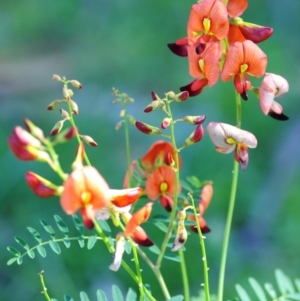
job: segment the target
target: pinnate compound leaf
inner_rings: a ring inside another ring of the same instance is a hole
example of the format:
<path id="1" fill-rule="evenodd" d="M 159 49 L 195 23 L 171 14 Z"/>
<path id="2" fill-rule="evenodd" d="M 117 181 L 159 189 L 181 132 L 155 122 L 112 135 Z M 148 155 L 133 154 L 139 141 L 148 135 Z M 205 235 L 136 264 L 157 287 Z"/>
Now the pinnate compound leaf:
<path id="1" fill-rule="evenodd" d="M 249 296 L 245 290 L 241 285 L 237 284 L 236 283 L 235 287 L 239 297 L 241 301 L 251 301 L 250 297 Z"/>
<path id="2" fill-rule="evenodd" d="M 61 250 L 58 244 L 54 241 L 49 241 L 49 244 L 51 248 L 55 253 L 60 254 L 61 252 Z"/>
<path id="3" fill-rule="evenodd" d="M 97 221 L 99 225 L 104 232 L 111 233 L 111 229 L 108 223 L 104 220 L 99 220 Z"/>
<path id="4" fill-rule="evenodd" d="M 90 236 L 88 239 L 87 245 L 87 249 L 89 250 L 92 249 L 97 241 L 97 237 L 95 236 Z"/>
<path id="5" fill-rule="evenodd" d="M 277 294 L 272 284 L 270 283 L 265 283 L 264 288 L 265 286 L 265 289 L 268 293 L 272 299 L 276 299 L 277 298 Z"/>
<path id="6" fill-rule="evenodd" d="M 275 272 L 275 276 L 278 287 L 282 295 L 284 295 L 290 293 L 294 293 L 295 291 L 291 279 L 283 273 L 283 271 L 279 269 L 276 269 Z"/>
<path id="7" fill-rule="evenodd" d="M 130 287 L 126 295 L 126 301 L 136 301 L 137 299 L 137 293 L 131 288 Z"/>
<path id="8" fill-rule="evenodd" d="M 251 277 L 249 278 L 249 282 L 258 299 L 260 300 L 258 301 L 267 301 L 267 298 L 264 292 L 262 287 L 257 281 L 257 280 Z"/>
<path id="9" fill-rule="evenodd" d="M 97 301 L 108 301 L 108 300 L 104 291 L 100 290 L 97 290 Z"/>
<path id="10" fill-rule="evenodd" d="M 178 296 L 174 296 L 167 300 L 168 301 L 180 301 L 184 300 L 184 297 L 181 295 L 176 295 Z"/>
<path id="11" fill-rule="evenodd" d="M 12 258 L 7 261 L 7 265 L 11 265 L 12 264 L 19 259 L 17 258 L 19 257 L 14 257 Z"/>
<path id="12" fill-rule="evenodd" d="M 86 293 L 82 291 L 80 293 L 80 300 L 83 301 L 90 301 Z"/>
<path id="13" fill-rule="evenodd" d="M 60 216 L 56 215 L 54 215 L 54 218 L 57 225 L 60 231 L 67 237 L 69 234 L 69 230 L 68 228 Z"/>
<path id="14" fill-rule="evenodd" d="M 83 248 L 85 244 L 84 238 L 81 236 L 79 236 L 78 239 L 77 238 L 79 244 L 81 248 Z"/>
<path id="15" fill-rule="evenodd" d="M 29 250 L 29 246 L 21 237 L 15 236 L 14 238 L 17 243 L 22 246 L 25 250 Z"/>
<path id="16" fill-rule="evenodd" d="M 13 247 L 9 246 L 8 245 L 7 250 L 15 256 L 17 257 L 21 257 L 22 256 L 20 252 L 16 249 Z"/>
<path id="17" fill-rule="evenodd" d="M 64 301 L 74 301 L 74 300 L 71 296 L 67 295 L 64 295 Z"/>
<path id="18" fill-rule="evenodd" d="M 40 235 L 38 231 L 37 232 L 34 228 L 30 227 L 27 227 L 28 230 L 39 243 L 42 243 L 41 235 Z"/>
<path id="19" fill-rule="evenodd" d="M 113 301 L 124 301 L 124 299 L 122 295 L 121 291 L 118 286 L 114 285 L 112 287 L 112 293 Z"/>
<path id="20" fill-rule="evenodd" d="M 41 225 L 42 225 L 46 232 L 50 235 L 52 239 L 55 239 L 55 232 L 51 225 L 50 225 L 46 222 L 42 220 L 40 220 Z"/>
<path id="21" fill-rule="evenodd" d="M 46 255 L 46 251 L 44 247 L 39 245 L 38 247 L 37 245 L 37 249 L 40 255 L 45 258 L 47 254 Z"/>
<path id="22" fill-rule="evenodd" d="M 73 216 L 72 214 L 73 221 L 76 228 L 82 236 L 84 233 L 84 226 L 82 222 L 76 214 L 74 214 Z"/>

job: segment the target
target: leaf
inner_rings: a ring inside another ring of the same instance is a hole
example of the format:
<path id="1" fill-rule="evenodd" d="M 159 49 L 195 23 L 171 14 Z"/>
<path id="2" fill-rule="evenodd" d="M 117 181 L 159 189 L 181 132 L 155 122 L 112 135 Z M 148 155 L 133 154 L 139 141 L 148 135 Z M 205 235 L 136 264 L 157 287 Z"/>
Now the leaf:
<path id="1" fill-rule="evenodd" d="M 63 243 L 65 244 L 66 248 L 69 248 L 71 244 L 70 240 L 69 239 L 65 237 L 64 239 L 63 237 Z"/>
<path id="2" fill-rule="evenodd" d="M 267 301 L 267 299 L 262 287 L 261 286 L 257 281 L 257 280 L 251 277 L 249 278 L 249 282 L 258 299 L 261 301 Z"/>
<path id="3" fill-rule="evenodd" d="M 13 247 L 9 246 L 8 245 L 7 250 L 15 256 L 17 257 L 21 257 L 22 256 L 20 252 L 16 249 Z"/>
<path id="4" fill-rule="evenodd" d="M 82 291 L 81 293 L 80 291 L 80 300 L 83 301 L 90 301 L 86 293 Z"/>
<path id="5" fill-rule="evenodd" d="M 67 301 L 74 301 L 74 300 L 71 296 L 67 295 L 64 295 L 64 300 Z"/>
<path id="6" fill-rule="evenodd" d="M 240 299 L 242 300 L 240 301 L 251 301 L 250 297 L 249 296 L 242 286 L 238 284 L 236 284 L 235 287 Z"/>
<path id="7" fill-rule="evenodd" d="M 22 246 L 25 250 L 29 250 L 29 245 L 21 238 L 17 236 L 14 237 L 14 238 L 17 243 Z"/>
<path id="8" fill-rule="evenodd" d="M 195 188 L 201 188 L 202 185 L 200 180 L 195 176 L 190 176 L 186 177 L 186 180 Z"/>
<path id="9" fill-rule="evenodd" d="M 131 288 L 130 287 L 126 295 L 126 301 L 136 301 L 137 299 L 137 293 Z"/>
<path id="10" fill-rule="evenodd" d="M 79 244 L 81 248 L 83 248 L 85 244 L 84 238 L 81 236 L 79 236 L 78 239 L 77 238 Z"/>
<path id="11" fill-rule="evenodd" d="M 42 257 L 46 257 L 47 253 L 46 255 L 46 251 L 44 247 L 42 246 L 37 246 L 37 249 L 39 253 Z"/>
<path id="12" fill-rule="evenodd" d="M 153 223 L 155 224 L 154 225 L 159 228 L 162 232 L 166 233 L 168 229 L 166 225 L 164 223 L 157 221 Z"/>
<path id="13" fill-rule="evenodd" d="M 193 190 L 191 186 L 190 187 L 189 183 L 184 180 L 180 180 L 180 183 L 183 189 L 189 192 L 192 192 Z"/>
<path id="14" fill-rule="evenodd" d="M 97 237 L 95 236 L 90 236 L 88 239 L 87 245 L 87 249 L 89 250 L 92 249 L 97 241 Z"/>
<path id="15" fill-rule="evenodd" d="M 284 274 L 282 270 L 278 269 L 276 269 L 275 272 L 275 276 L 277 284 L 282 295 L 284 295 L 289 293 L 293 293 L 295 292 L 291 279 Z"/>
<path id="16" fill-rule="evenodd" d="M 17 262 L 20 266 L 22 263 L 23 257 L 18 257 Z"/>
<path id="17" fill-rule="evenodd" d="M 116 285 L 113 285 L 112 288 L 112 296 L 114 301 L 124 301 L 124 299 L 120 290 Z"/>
<path id="18" fill-rule="evenodd" d="M 104 220 L 97 220 L 97 221 L 99 225 L 102 229 L 102 230 L 106 232 L 111 233 L 111 229 L 108 223 Z"/>
<path id="19" fill-rule="evenodd" d="M 60 254 L 61 252 L 61 250 L 59 246 L 56 242 L 52 240 L 53 241 L 49 241 L 49 244 L 51 248 L 55 253 Z"/>
<path id="20" fill-rule="evenodd" d="M 42 225 L 46 232 L 50 235 L 52 239 L 55 239 L 55 233 L 52 227 L 53 226 L 51 226 L 46 222 L 42 220 L 40 220 L 41 225 Z"/>
<path id="21" fill-rule="evenodd" d="M 298 278 L 294 280 L 295 284 L 296 287 L 299 292 L 300 292 L 300 278 L 299 280 Z"/>
<path id="22" fill-rule="evenodd" d="M 57 299 L 52 298 L 49 300 L 53 301 L 57 301 Z"/>
<path id="23" fill-rule="evenodd" d="M 66 236 L 70 235 L 69 234 L 69 230 L 68 228 L 60 216 L 56 215 L 54 215 L 54 218 L 57 225 L 60 231 Z"/>
<path id="24" fill-rule="evenodd" d="M 17 258 L 19 257 L 14 257 L 10 259 L 7 261 L 7 264 L 8 266 L 12 264 L 19 259 Z"/>
<path id="25" fill-rule="evenodd" d="M 125 242 L 125 252 L 128 254 L 130 254 L 132 250 L 130 242 L 127 240 Z"/>
<path id="26" fill-rule="evenodd" d="M 149 250 L 153 253 L 158 255 L 159 253 L 160 255 L 160 249 L 155 245 L 152 246 L 147 249 Z"/>
<path id="27" fill-rule="evenodd" d="M 300 301 L 300 293 L 289 293 L 291 294 L 287 294 L 286 297 L 289 299 L 297 301 Z"/>
<path id="28" fill-rule="evenodd" d="M 35 254 L 33 250 L 28 250 L 27 253 L 28 255 L 32 260 L 35 256 Z"/>
<path id="29" fill-rule="evenodd" d="M 277 294 L 272 284 L 270 283 L 265 283 L 264 287 L 265 287 L 266 290 L 272 299 L 276 299 L 277 298 Z"/>
<path id="30" fill-rule="evenodd" d="M 97 301 L 108 301 L 108 300 L 104 291 L 100 290 L 97 290 Z"/>
<path id="31" fill-rule="evenodd" d="M 166 253 L 164 256 L 165 259 L 171 260 L 176 262 L 180 262 L 181 261 L 179 256 L 171 254 Z"/>
<path id="32" fill-rule="evenodd" d="M 39 232 L 37 232 L 34 228 L 28 227 L 27 228 L 28 230 L 39 243 L 42 243 L 42 240 L 40 235 Z"/>
<path id="33" fill-rule="evenodd" d="M 181 295 L 176 295 L 178 296 L 174 296 L 167 300 L 168 301 L 180 301 L 184 300 L 184 297 Z"/>
<path id="34" fill-rule="evenodd" d="M 79 219 L 77 215 L 73 214 L 75 215 L 72 215 L 73 221 L 76 228 L 82 236 L 84 233 L 84 228 L 83 224 L 80 219 Z"/>

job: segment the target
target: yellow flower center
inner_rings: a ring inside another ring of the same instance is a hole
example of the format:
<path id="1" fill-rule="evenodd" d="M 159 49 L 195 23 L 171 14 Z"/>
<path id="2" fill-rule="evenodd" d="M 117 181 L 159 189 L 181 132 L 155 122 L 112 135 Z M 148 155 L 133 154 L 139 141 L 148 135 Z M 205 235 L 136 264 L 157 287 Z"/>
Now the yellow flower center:
<path id="1" fill-rule="evenodd" d="M 160 184 L 160 190 L 163 194 L 164 193 L 166 192 L 168 188 L 168 184 L 164 182 Z"/>
<path id="2" fill-rule="evenodd" d="M 248 68 L 248 64 L 242 64 L 240 67 L 240 73 L 242 73 L 242 74 L 246 72 Z"/>
<path id="3" fill-rule="evenodd" d="M 83 193 L 82 191 L 81 198 L 82 201 L 85 205 L 90 203 L 92 196 L 90 192 L 88 191 L 84 191 Z"/>
<path id="4" fill-rule="evenodd" d="M 208 34 L 210 30 L 211 23 L 210 19 L 206 18 L 204 18 L 203 22 L 204 30 L 205 34 Z"/>
<path id="5" fill-rule="evenodd" d="M 201 72 L 204 73 L 204 60 L 202 59 L 201 58 L 198 62 Z"/>
<path id="6" fill-rule="evenodd" d="M 229 144 L 234 145 L 232 144 L 237 144 L 237 142 L 232 138 L 230 137 L 226 139 L 226 142 Z"/>

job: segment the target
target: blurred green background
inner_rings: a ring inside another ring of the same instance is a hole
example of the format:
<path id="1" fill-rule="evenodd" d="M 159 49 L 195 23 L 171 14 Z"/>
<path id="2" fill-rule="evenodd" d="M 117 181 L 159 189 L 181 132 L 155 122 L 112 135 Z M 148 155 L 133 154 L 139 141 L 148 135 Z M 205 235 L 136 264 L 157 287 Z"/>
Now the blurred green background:
<path id="1" fill-rule="evenodd" d="M 19 162 L 7 147 L 7 139 L 15 125 L 21 125 L 25 116 L 49 133 L 56 121 L 60 119 L 59 111 L 50 112 L 45 109 L 51 101 L 61 97 L 61 85 L 51 79 L 53 73 L 79 80 L 84 86 L 74 97 L 81 109 L 76 121 L 81 133 L 91 135 L 98 143 L 98 148 L 87 148 L 90 159 L 113 188 L 121 188 L 126 166 L 123 130 L 116 132 L 114 128 L 119 119 L 120 107 L 112 104 L 111 88 L 115 87 L 133 97 L 135 102 L 128 111 L 138 119 L 158 126 L 164 115 L 160 112 L 146 115 L 142 111 L 151 100 L 150 90 L 160 94 L 172 90 L 177 92 L 179 87 L 190 82 L 186 60 L 172 54 L 165 45 L 185 35 L 187 18 L 193 1 L 154 1 L 122 0 L 116 1 L 86 0 L 2 1 L 0 5 L 0 168 L 1 235 L 0 300 L 44 300 L 37 272 L 44 270 L 48 290 L 52 298 L 62 300 L 65 292 L 79 300 L 79 292 L 84 289 L 94 301 L 96 289 L 102 289 L 110 295 L 112 283 L 116 283 L 125 291 L 135 285 L 123 270 L 115 274 L 107 268 L 112 259 L 103 245 L 99 242 L 90 252 L 75 245 L 70 249 L 63 248 L 60 257 L 47 248 L 48 254 L 46 260 L 38 255 L 33 260 L 26 257 L 21 267 L 16 264 L 8 267 L 6 263 L 11 256 L 5 248 L 9 245 L 18 247 L 13 238 L 17 234 L 34 246 L 34 241 L 25 227 L 30 226 L 44 233 L 38 219 L 43 219 L 54 226 L 53 214 L 59 214 L 73 228 L 71 218 L 64 215 L 57 199 L 40 199 L 31 192 L 24 180 L 24 173 L 29 170 L 36 172 L 54 182 L 59 183 L 57 176 L 44 164 L 33 162 Z M 290 117 L 289 122 L 279 122 L 263 115 L 253 94 L 242 105 L 243 116 L 242 127 L 254 133 L 258 140 L 258 148 L 250 151 L 249 168 L 240 174 L 227 269 L 225 293 L 226 299 L 235 297 L 234 283 L 246 284 L 248 276 L 253 276 L 261 282 L 274 280 L 273 270 L 279 267 L 292 277 L 300 276 L 300 117 L 300 84 L 300 34 L 300 0 L 280 1 L 252 0 L 243 16 L 244 20 L 274 28 L 273 36 L 259 46 L 269 55 L 267 71 L 280 74 L 290 82 L 290 92 L 278 101 L 284 105 L 284 113 Z M 214 198 L 205 216 L 212 231 L 207 237 L 206 244 L 210 270 L 212 292 L 216 292 L 222 240 L 229 197 L 233 156 L 216 153 L 207 133 L 202 142 L 182 152 L 183 163 L 182 176 L 195 175 L 202 180 L 213 180 L 215 190 Z M 208 121 L 235 123 L 234 93 L 232 83 L 220 83 L 207 89 L 199 96 L 174 106 L 174 115 L 179 118 L 188 115 L 205 114 Z M 196 237 L 191 235 L 187 243 L 186 257 L 192 294 L 196 295 L 201 288 L 202 278 L 201 254 Z M 182 293 L 180 267 L 177 262 L 163 262 L 162 271 L 173 295 Z M 156 138 L 144 135 L 131 127 L 132 158 L 141 157 Z M 75 140 L 57 148 L 63 167 L 69 172 L 76 144 Z M 151 271 L 143 264 L 145 282 L 149 283 L 158 300 L 164 299 Z M 178 125 L 178 141 L 183 141 L 190 132 L 192 127 Z M 148 223 L 145 228 L 153 240 L 158 239 L 159 230 Z M 253 83 L 259 85 L 260 81 L 254 78 Z"/>

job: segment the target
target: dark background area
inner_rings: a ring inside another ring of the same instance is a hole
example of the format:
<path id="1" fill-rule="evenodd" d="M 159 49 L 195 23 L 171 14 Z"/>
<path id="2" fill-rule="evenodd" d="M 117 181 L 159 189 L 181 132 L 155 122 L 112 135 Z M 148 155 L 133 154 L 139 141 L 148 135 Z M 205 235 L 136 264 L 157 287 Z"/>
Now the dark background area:
<path id="1" fill-rule="evenodd" d="M 119 120 L 120 107 L 112 104 L 111 87 L 115 87 L 135 98 L 135 104 L 129 107 L 129 111 L 136 119 L 158 126 L 164 116 L 161 112 L 145 115 L 143 110 L 151 100 L 149 93 L 153 90 L 161 95 L 170 90 L 177 92 L 179 87 L 188 83 L 191 79 L 188 73 L 187 61 L 174 55 L 167 49 L 166 44 L 186 35 L 186 24 L 192 1 L 143 1 L 133 0 L 105 1 L 101 0 L 27 1 L 0 1 L 0 219 L 1 236 L 0 243 L 0 300 L 43 300 L 38 272 L 44 270 L 48 290 L 52 298 L 62 300 L 66 292 L 79 301 L 79 292 L 85 290 L 94 301 L 96 289 L 102 289 L 110 294 L 112 284 L 116 283 L 125 291 L 134 284 L 124 270 L 115 273 L 107 269 L 112 257 L 100 242 L 91 250 L 81 249 L 75 244 L 70 250 L 61 245 L 63 253 L 58 256 L 47 247 L 48 257 L 42 258 L 37 254 L 35 260 L 25 257 L 22 265 L 7 266 L 6 262 L 11 256 L 5 248 L 9 245 L 18 247 L 13 238 L 16 234 L 22 237 L 32 245 L 36 244 L 25 227 L 30 226 L 44 233 L 38 220 L 43 219 L 54 226 L 53 214 L 61 215 L 76 235 L 71 219 L 64 214 L 57 199 L 40 199 L 31 192 L 24 180 L 25 171 L 31 170 L 58 184 L 59 179 L 46 165 L 35 162 L 19 162 L 8 149 L 7 139 L 15 125 L 21 125 L 25 116 L 48 133 L 60 118 L 59 111 L 48 112 L 45 108 L 55 99 L 61 98 L 61 85 L 51 79 L 53 73 L 79 80 L 85 87 L 74 95 L 81 111 L 76 121 L 81 133 L 91 135 L 98 143 L 98 148 L 87 148 L 90 159 L 113 188 L 121 188 L 126 168 L 126 157 L 123 131 L 115 131 L 115 125 Z M 281 268 L 292 277 L 300 276 L 300 217 L 300 138 L 299 99 L 300 57 L 299 20 L 300 2 L 296 0 L 286 1 L 257 0 L 249 2 L 249 7 L 242 17 L 247 21 L 275 28 L 273 37 L 259 45 L 268 56 L 267 71 L 281 75 L 289 81 L 290 92 L 279 100 L 290 120 L 286 122 L 280 122 L 262 115 L 255 95 L 251 93 L 248 101 L 242 103 L 242 127 L 254 133 L 258 140 L 258 148 L 250 151 L 249 167 L 240 176 L 228 259 L 225 292 L 226 300 L 235 296 L 234 283 L 245 284 L 249 276 L 255 277 L 259 282 L 272 281 L 274 268 Z M 206 240 L 212 292 L 216 292 L 222 240 L 231 184 L 233 156 L 216 153 L 207 133 L 200 143 L 182 152 L 183 163 L 182 176 L 195 175 L 202 180 L 213 180 L 215 190 L 214 198 L 204 217 L 212 230 Z M 207 115 L 206 126 L 211 120 L 235 124 L 235 103 L 232 83 L 219 83 L 212 88 L 206 88 L 202 94 L 182 104 L 174 104 L 174 115 L 179 118 L 188 115 Z M 190 236 L 187 243 L 186 257 L 192 294 L 197 295 L 203 281 L 200 251 L 196 236 Z M 176 262 L 164 261 L 162 271 L 173 295 L 182 293 L 180 267 Z M 133 159 L 142 156 L 156 138 L 143 135 L 132 127 L 130 131 Z M 57 148 L 64 169 L 69 173 L 76 145 L 75 140 Z M 163 299 L 154 274 L 143 265 L 145 282 L 151 284 L 152 291 L 159 301 Z M 183 141 L 190 132 L 192 127 L 178 125 L 178 141 Z M 154 241 L 158 236 L 158 230 L 147 222 L 145 228 Z M 253 79 L 253 85 L 259 85 L 261 80 Z"/>

